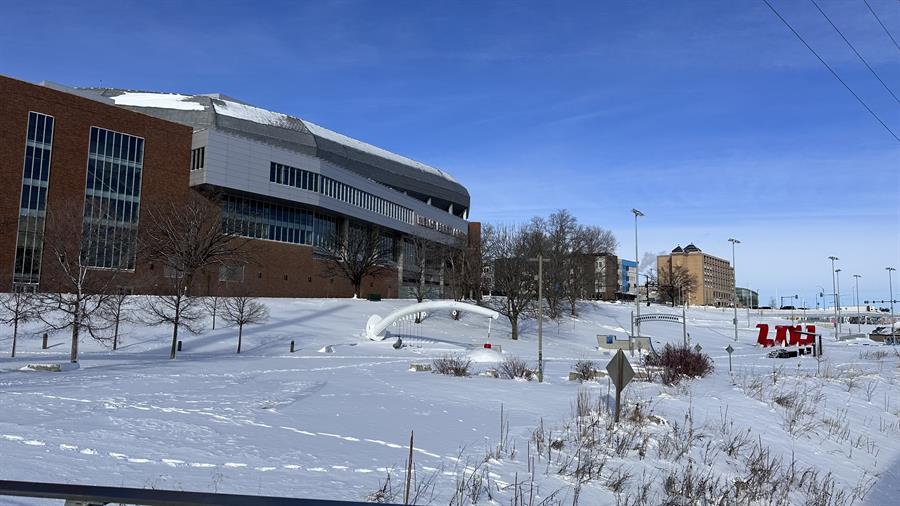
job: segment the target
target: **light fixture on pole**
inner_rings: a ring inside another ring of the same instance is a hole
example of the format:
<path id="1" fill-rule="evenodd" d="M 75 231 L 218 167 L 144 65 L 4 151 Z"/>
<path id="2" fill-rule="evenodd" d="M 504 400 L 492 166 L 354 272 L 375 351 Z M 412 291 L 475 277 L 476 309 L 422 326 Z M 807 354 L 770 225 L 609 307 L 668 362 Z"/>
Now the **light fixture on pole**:
<path id="1" fill-rule="evenodd" d="M 859 278 L 862 276 L 858 274 L 852 274 L 855 279 L 855 283 L 856 293 L 855 302 L 857 309 L 858 333 L 861 334 L 861 318 L 859 300 Z"/>
<path id="2" fill-rule="evenodd" d="M 895 329 L 894 312 L 894 299 L 892 289 L 892 272 L 896 270 L 895 268 L 890 266 L 885 268 L 889 274 L 889 287 L 890 309 L 891 335 L 893 344 L 896 344 L 896 333 Z"/>
<path id="3" fill-rule="evenodd" d="M 836 287 L 834 262 L 840 258 L 833 256 L 827 257 L 831 260 L 832 270 L 833 292 L 834 297 L 835 295 L 835 302 L 837 293 Z M 835 303 L 834 312 L 835 312 L 834 328 L 835 330 L 835 340 L 837 340 L 838 332 L 838 321 L 837 304 Z M 823 305 L 824 303 L 824 296 L 823 298 Z"/>
<path id="4" fill-rule="evenodd" d="M 733 297 L 734 315 L 733 319 L 734 331 L 734 340 L 738 341 L 737 308 L 736 276 L 735 247 L 735 245 L 741 243 L 741 241 L 730 237 L 728 240 L 732 245 L 732 263 L 733 277 L 732 281 L 733 287 Z"/>
<path id="5" fill-rule="evenodd" d="M 640 283 L 639 278 L 636 274 L 635 278 L 637 283 L 635 294 L 635 305 L 636 309 L 635 318 L 636 335 L 641 336 L 640 327 Z M 631 211 L 634 215 L 635 231 L 635 251 L 636 273 L 639 272 L 639 261 L 640 263 L 638 244 L 638 217 L 643 216 L 645 214 L 638 210 L 633 208 Z"/>

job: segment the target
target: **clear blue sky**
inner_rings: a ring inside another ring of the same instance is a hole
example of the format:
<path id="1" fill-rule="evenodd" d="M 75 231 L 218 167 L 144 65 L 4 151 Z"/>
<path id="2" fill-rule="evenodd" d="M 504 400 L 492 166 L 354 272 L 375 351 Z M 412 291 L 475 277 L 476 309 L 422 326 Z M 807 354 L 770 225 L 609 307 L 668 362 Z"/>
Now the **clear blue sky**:
<path id="1" fill-rule="evenodd" d="M 818 288 L 832 283 L 827 255 L 841 257 L 842 293 L 850 293 L 850 273 L 860 273 L 862 298 L 887 298 L 886 264 L 900 267 L 900 147 L 759 0 L 660 2 L 391 2 L 387 1 L 229 2 L 5 2 L 0 20 L 0 72 L 29 81 L 49 80 L 71 85 L 193 92 L 221 92 L 267 108 L 289 113 L 447 170 L 471 190 L 473 220 L 515 222 L 566 207 L 584 222 L 611 228 L 621 241 L 619 256 L 634 256 L 632 207 L 642 209 L 640 250 L 655 253 L 692 241 L 712 253 L 730 259 L 729 236 L 743 240 L 737 251 L 738 284 L 761 289 L 764 303 L 773 295 L 798 293 L 810 301 Z M 863 67 L 813 5 L 805 0 L 770 0 L 899 136 L 900 106 Z M 900 93 L 900 53 L 860 0 L 817 0 L 898 97 Z M 900 4 L 895 0 L 869 0 L 895 38 L 900 39 Z"/>

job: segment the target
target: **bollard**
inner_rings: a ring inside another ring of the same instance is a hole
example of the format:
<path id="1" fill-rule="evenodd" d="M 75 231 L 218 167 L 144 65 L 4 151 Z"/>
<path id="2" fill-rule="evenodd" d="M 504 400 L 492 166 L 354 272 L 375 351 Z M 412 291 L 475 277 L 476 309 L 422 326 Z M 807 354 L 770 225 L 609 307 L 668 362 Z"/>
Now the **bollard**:
<path id="1" fill-rule="evenodd" d="M 48 347 L 48 334 L 46 333 L 44 333 L 42 337 L 42 349 L 47 349 Z"/>
<path id="2" fill-rule="evenodd" d="M 179 340 L 177 343 L 177 350 L 178 352 L 182 351 L 182 341 Z"/>
<path id="3" fill-rule="evenodd" d="M 294 353 L 295 351 L 295 341 L 293 340 L 291 340 L 290 345 L 290 353 Z"/>

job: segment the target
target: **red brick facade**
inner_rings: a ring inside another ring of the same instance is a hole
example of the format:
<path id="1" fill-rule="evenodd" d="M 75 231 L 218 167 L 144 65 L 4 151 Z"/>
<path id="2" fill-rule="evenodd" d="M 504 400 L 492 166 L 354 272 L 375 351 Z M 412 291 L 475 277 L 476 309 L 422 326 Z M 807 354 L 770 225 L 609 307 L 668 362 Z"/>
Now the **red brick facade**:
<path id="1" fill-rule="evenodd" d="M 52 116 L 55 120 L 47 208 L 48 214 L 83 203 L 88 160 L 90 128 L 95 126 L 144 138 L 143 179 L 141 189 L 141 209 L 164 202 L 183 199 L 188 195 L 192 132 L 188 127 L 54 89 L 0 76 L 0 187 L 5 188 L 0 203 L 0 292 L 11 289 L 28 118 L 30 110 Z M 245 267 L 242 284 L 220 282 L 217 270 L 204 273 L 197 282 L 197 295 L 212 294 L 226 295 L 240 289 L 253 295 L 276 297 L 347 297 L 353 294 L 352 286 L 342 278 L 325 278 L 322 263 L 314 258 L 312 247 L 269 241 L 252 241 L 255 261 Z M 160 267 L 139 261 L 134 272 L 123 274 L 117 284 L 133 286 L 135 292 L 160 292 L 166 288 Z M 394 271 L 376 279 L 367 279 L 360 290 L 364 295 L 374 293 L 386 297 L 397 297 L 397 275 Z M 55 264 L 51 256 L 44 254 L 41 272 L 41 290 L 53 289 Z M 72 242 L 79 241 L 78 235 L 73 233 Z"/>

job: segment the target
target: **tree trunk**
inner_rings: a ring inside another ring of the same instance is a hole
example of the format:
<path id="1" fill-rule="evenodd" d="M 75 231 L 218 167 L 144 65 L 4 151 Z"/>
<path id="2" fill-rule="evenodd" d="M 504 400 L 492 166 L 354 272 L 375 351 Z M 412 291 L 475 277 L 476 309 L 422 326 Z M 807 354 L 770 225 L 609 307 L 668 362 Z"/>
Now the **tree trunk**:
<path id="1" fill-rule="evenodd" d="M 509 319 L 511 326 L 511 338 L 514 340 L 518 340 L 518 324 L 517 322 L 518 318 L 516 315 L 515 317 L 511 316 L 510 315 Z"/>
<path id="2" fill-rule="evenodd" d="M 72 330 L 72 337 L 70 357 L 70 363 L 77 363 L 78 359 L 78 342 L 79 338 L 80 316 L 80 305 L 77 313 L 75 314 Z"/>
<path id="3" fill-rule="evenodd" d="M 237 349 L 237 353 L 240 354 L 241 352 L 242 337 L 242 333 L 243 323 L 239 324 L 239 333 Z"/>
<path id="4" fill-rule="evenodd" d="M 178 329 L 180 321 L 180 297 L 176 302 L 175 316 L 174 321 L 173 330 L 173 334 L 170 353 L 170 359 L 176 359 L 176 353 L 178 333 Z"/>
<path id="5" fill-rule="evenodd" d="M 117 347 L 119 328 L 119 324 L 120 318 L 121 317 L 117 316 L 115 321 L 114 332 L 113 351 L 117 351 Z"/>
<path id="6" fill-rule="evenodd" d="M 15 357 L 17 340 L 17 335 L 18 319 L 17 317 L 14 321 L 13 337 L 12 342 L 12 350 L 11 357 L 13 358 Z"/>

